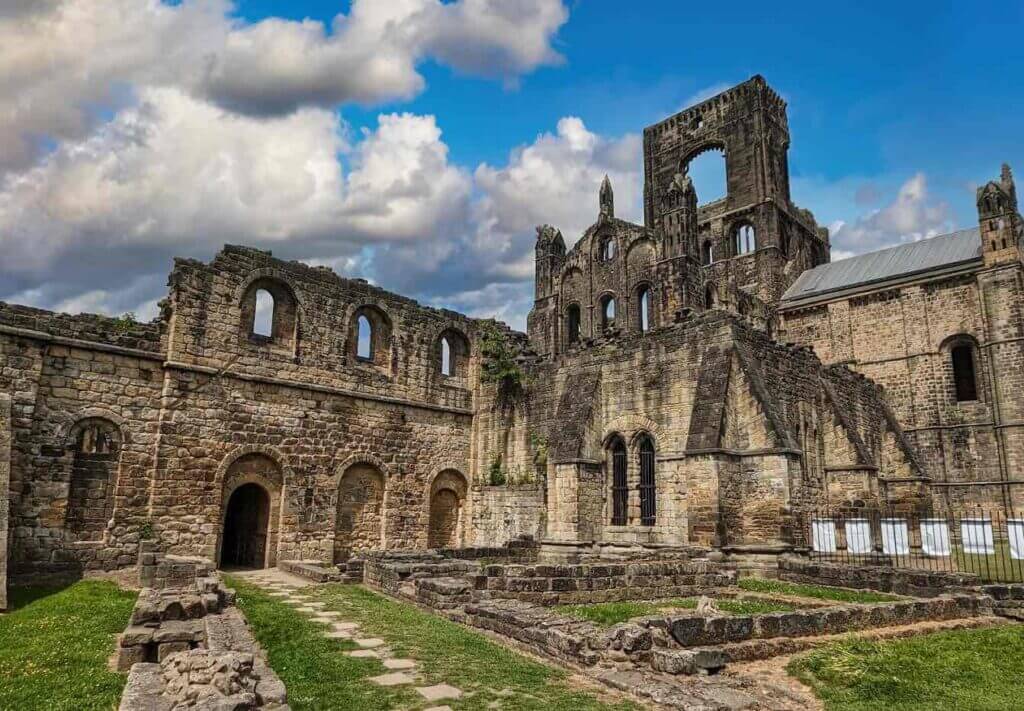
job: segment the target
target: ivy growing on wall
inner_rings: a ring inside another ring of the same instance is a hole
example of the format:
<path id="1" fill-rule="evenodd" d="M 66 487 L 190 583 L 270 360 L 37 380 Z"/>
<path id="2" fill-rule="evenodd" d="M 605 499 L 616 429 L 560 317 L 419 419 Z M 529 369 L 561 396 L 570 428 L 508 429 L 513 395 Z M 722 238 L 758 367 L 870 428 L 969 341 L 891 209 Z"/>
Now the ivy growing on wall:
<path id="1" fill-rule="evenodd" d="M 525 384 L 525 374 L 516 360 L 516 352 L 507 335 L 492 321 L 482 323 L 479 338 L 482 360 L 480 381 L 497 385 L 500 393 L 507 395 L 519 392 Z"/>
<path id="2" fill-rule="evenodd" d="M 502 455 L 495 455 L 492 460 L 489 469 L 489 484 L 492 486 L 501 486 L 506 484 L 508 479 L 507 474 L 503 466 Z"/>

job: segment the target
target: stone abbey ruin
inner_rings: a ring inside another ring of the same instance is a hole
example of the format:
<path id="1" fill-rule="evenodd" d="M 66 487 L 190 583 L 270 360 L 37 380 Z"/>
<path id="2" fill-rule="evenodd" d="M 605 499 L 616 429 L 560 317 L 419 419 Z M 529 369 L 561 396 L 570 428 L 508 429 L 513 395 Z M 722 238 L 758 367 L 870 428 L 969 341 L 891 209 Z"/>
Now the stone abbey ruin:
<path id="1" fill-rule="evenodd" d="M 160 316 L 150 323 L 0 304 L 0 580 L 27 581 L 124 568 L 186 555 L 220 567 L 282 568 L 326 579 L 359 580 L 446 609 L 456 605 L 483 627 L 529 629 L 513 612 L 475 607 L 475 590 L 514 590 L 517 605 L 637 596 L 710 589 L 735 578 L 735 567 L 808 547 L 806 517 L 820 508 L 879 506 L 909 512 L 1022 507 L 1024 453 L 1024 229 L 1010 169 L 977 190 L 978 227 L 832 263 L 828 231 L 789 199 L 787 106 L 760 76 L 756 77 L 644 130 L 644 225 L 620 220 L 608 179 L 600 186 L 593 223 L 570 248 L 552 225 L 536 230 L 536 300 L 524 335 L 496 323 L 422 305 L 372 285 L 246 247 L 227 246 L 210 262 L 176 259 Z M 728 195 L 702 205 L 687 172 L 691 160 L 707 150 L 725 154 Z M 974 614 L 976 599 L 892 612 L 902 620 Z M 483 581 L 459 578 L 479 556 L 508 556 L 508 565 L 487 565 Z M 446 576 L 407 587 L 417 565 L 440 565 Z M 707 645 L 715 630 L 680 631 Z M 560 657 L 601 654 L 583 645 Z"/>

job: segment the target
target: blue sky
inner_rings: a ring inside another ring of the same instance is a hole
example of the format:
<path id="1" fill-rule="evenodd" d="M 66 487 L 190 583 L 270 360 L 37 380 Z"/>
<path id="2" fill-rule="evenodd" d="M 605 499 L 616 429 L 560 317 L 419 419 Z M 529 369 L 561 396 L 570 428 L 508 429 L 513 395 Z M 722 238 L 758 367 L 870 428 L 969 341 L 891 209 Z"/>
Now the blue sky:
<path id="1" fill-rule="evenodd" d="M 576 0 L 555 44 L 566 63 L 523 76 L 513 89 L 488 79 L 466 77 L 430 62 L 422 68 L 429 88 L 413 101 L 345 109 L 346 118 L 357 126 L 372 126 L 379 111 L 395 109 L 437 115 L 454 160 L 462 164 L 501 163 L 512 146 L 529 143 L 565 115 L 580 116 L 591 130 L 608 136 L 637 131 L 671 114 L 710 88 L 734 84 L 760 73 L 788 100 L 792 145 L 790 155 L 792 176 L 819 183 L 858 180 L 875 184 L 883 197 L 917 172 L 926 172 L 931 190 L 953 204 L 958 224 L 969 225 L 974 217 L 973 196 L 966 186 L 995 177 L 1003 161 L 1024 167 L 1024 2 L 987 3 L 984 10 L 966 2 L 844 3 L 801 2 L 777 4 L 758 2 L 690 3 L 656 0 L 626 5 L 596 0 Z M 330 21 L 346 3 L 317 0 L 242 0 L 237 12 L 251 22 L 274 15 Z M 823 223 L 855 217 L 856 196 L 819 192 L 797 180 L 794 199 L 815 212 Z"/>
<path id="2" fill-rule="evenodd" d="M 594 218 L 599 178 L 611 174 L 620 215 L 638 220 L 642 181 L 640 133 L 644 127 L 758 72 L 788 101 L 791 137 L 790 163 L 794 201 L 832 229 L 834 259 L 975 224 L 973 187 L 997 176 L 1004 160 L 1024 175 L 1023 2 L 992 2 L 981 11 L 967 3 L 709 3 L 647 2 L 627 4 L 593 0 L 238 0 L 45 0 L 0 9 L 0 101 L 14 109 L 0 116 L 0 275 L 0 298 L 47 308 L 154 316 L 173 255 L 209 259 L 224 242 L 251 244 L 371 280 L 421 300 L 481 316 L 496 315 L 521 328 L 531 304 L 533 227 L 550 221 L 572 242 Z M 709 174 L 696 170 L 697 193 L 721 166 L 713 161 Z M 34 52 L 4 53 L 2 47 L 34 47 Z"/>

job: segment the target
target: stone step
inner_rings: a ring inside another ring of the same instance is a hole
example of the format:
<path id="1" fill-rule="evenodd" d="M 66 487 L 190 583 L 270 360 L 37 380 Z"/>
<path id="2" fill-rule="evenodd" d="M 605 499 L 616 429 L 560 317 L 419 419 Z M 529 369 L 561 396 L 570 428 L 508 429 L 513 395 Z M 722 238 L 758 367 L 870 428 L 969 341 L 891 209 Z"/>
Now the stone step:
<path id="1" fill-rule="evenodd" d="M 684 650 L 657 650 L 652 654 L 651 663 L 656 670 L 676 674 L 691 674 L 706 670 L 713 670 L 729 664 L 757 661 L 779 656 L 786 656 L 835 642 L 850 639 L 899 639 L 942 631 L 974 629 L 1009 623 L 1006 619 L 994 615 L 951 620 L 917 623 L 909 625 L 868 630 L 857 633 L 839 633 L 811 637 L 758 639 L 726 644 L 692 648 Z M 695 655 L 692 666 L 674 653 Z"/>
<path id="2" fill-rule="evenodd" d="M 318 583 L 337 582 L 342 576 L 335 566 L 325 566 L 317 561 L 309 561 L 290 560 L 278 562 L 278 569 L 302 578 Z"/>

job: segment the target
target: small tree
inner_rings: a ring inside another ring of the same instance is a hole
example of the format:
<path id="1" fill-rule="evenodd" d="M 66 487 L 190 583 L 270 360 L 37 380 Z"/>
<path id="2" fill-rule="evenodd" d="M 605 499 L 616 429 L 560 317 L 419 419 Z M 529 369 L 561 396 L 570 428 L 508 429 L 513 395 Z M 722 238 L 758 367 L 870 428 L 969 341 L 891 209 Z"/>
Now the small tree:
<path id="1" fill-rule="evenodd" d="M 126 312 L 114 319 L 114 326 L 117 331 L 121 333 L 125 333 L 131 330 L 138 323 L 134 312 Z"/>

